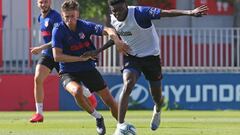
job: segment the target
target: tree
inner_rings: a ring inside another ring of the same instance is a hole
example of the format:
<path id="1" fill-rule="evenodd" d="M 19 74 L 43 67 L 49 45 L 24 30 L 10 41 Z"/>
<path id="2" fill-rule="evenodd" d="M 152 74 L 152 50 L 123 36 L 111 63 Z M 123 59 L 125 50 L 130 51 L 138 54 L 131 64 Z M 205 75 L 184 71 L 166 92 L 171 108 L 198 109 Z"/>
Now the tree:
<path id="1" fill-rule="evenodd" d="M 80 5 L 80 16 L 85 19 L 93 20 L 101 22 L 105 24 L 109 24 L 108 19 L 107 19 L 109 15 L 110 14 L 108 5 L 107 0 L 78 0 L 78 1 Z M 127 0 L 129 4 L 133 4 L 134 2 L 134 0 Z"/>

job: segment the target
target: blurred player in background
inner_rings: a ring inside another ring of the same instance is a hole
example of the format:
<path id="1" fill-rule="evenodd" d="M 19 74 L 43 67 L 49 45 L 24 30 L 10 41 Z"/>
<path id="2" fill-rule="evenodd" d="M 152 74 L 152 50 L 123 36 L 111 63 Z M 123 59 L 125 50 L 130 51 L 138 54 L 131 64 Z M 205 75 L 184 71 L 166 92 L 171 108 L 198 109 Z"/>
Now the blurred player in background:
<path id="1" fill-rule="evenodd" d="M 100 96 L 103 101 L 110 109 L 113 116 L 117 119 L 117 104 L 116 102 L 110 93 L 108 88 L 100 73 L 96 68 L 94 58 L 83 54 L 88 51 L 94 50 L 96 49 L 90 38 L 92 34 L 100 36 L 108 34 L 112 40 L 113 39 L 116 45 L 123 48 L 127 45 L 121 41 L 117 35 L 115 30 L 111 28 L 105 27 L 102 25 L 91 22 L 78 19 L 79 17 L 79 5 L 77 1 L 73 0 L 67 0 L 61 5 L 61 10 L 63 21 L 58 26 L 54 27 L 53 31 L 52 40 L 53 52 L 54 60 L 60 63 L 60 74 L 62 82 L 64 87 L 73 97 L 78 105 L 82 107 L 86 111 L 96 119 L 97 127 L 97 133 L 101 135 L 105 134 L 106 132 L 103 116 L 99 113 L 92 107 L 88 104 L 83 96 L 83 92 L 82 83 L 93 92 L 93 91 Z"/>
<path id="2" fill-rule="evenodd" d="M 42 53 L 41 57 L 40 57 L 36 66 L 34 81 L 34 93 L 36 108 L 36 112 L 32 117 L 29 122 L 43 122 L 44 119 L 43 114 L 43 102 L 44 98 L 43 83 L 44 81 L 51 72 L 54 67 L 59 73 L 59 63 L 55 62 L 53 58 L 51 44 L 52 32 L 53 26 L 62 21 L 61 16 L 58 12 L 52 9 L 51 8 L 51 0 L 37 0 L 37 5 L 42 13 L 39 16 L 38 21 L 40 25 L 41 34 L 45 43 L 46 44 L 40 45 L 41 46 L 31 48 L 31 53 L 36 54 Z M 90 101 L 93 106 L 96 107 L 97 103 L 95 96 L 89 92 L 90 91 L 86 88 L 85 87 L 84 94 Z"/>
<path id="3" fill-rule="evenodd" d="M 152 20 L 159 19 L 162 17 L 171 17 L 187 15 L 188 16 L 194 16 L 199 17 L 206 14 L 205 12 L 209 9 L 205 6 L 201 6 L 193 10 L 163 10 L 158 8 L 141 6 L 128 6 L 125 0 L 108 0 L 109 7 L 112 13 L 111 18 L 111 23 L 118 33 L 123 41 L 131 48 L 127 55 L 124 55 L 124 67 L 122 71 L 123 75 L 123 80 L 124 84 L 122 92 L 119 103 L 118 121 L 117 128 L 115 132 L 116 135 L 120 133 L 121 127 L 126 127 L 125 117 L 128 106 L 128 99 L 131 92 L 135 85 L 142 72 L 149 83 L 150 90 L 153 98 L 154 103 L 153 114 L 150 126 L 152 130 L 156 130 L 160 126 L 160 121 L 161 107 L 163 103 L 161 84 L 162 74 L 161 64 L 160 59 L 160 54 L 159 39 Z"/>

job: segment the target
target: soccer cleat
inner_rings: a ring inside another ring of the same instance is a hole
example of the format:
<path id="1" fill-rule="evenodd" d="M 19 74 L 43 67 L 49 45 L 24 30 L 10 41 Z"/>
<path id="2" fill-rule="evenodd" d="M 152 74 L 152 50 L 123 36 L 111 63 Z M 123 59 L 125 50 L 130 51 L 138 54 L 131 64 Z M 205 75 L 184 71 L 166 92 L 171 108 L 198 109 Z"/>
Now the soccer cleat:
<path id="1" fill-rule="evenodd" d="M 42 122 L 43 122 L 44 118 L 43 115 L 39 114 L 35 113 L 37 114 L 34 114 L 30 120 L 31 123 Z"/>
<path id="2" fill-rule="evenodd" d="M 97 102 L 96 98 L 94 94 L 90 94 L 92 95 L 88 97 L 88 99 L 93 107 L 96 108 L 97 106 Z"/>
<path id="3" fill-rule="evenodd" d="M 160 112 L 157 112 L 156 109 L 156 104 L 154 107 L 151 123 L 150 126 L 153 131 L 157 129 L 159 127 L 161 120 L 161 109 Z"/>
<path id="4" fill-rule="evenodd" d="M 106 130 L 104 122 L 104 118 L 102 116 L 101 118 L 97 118 L 96 120 L 97 132 L 99 135 L 104 135 L 106 132 Z"/>

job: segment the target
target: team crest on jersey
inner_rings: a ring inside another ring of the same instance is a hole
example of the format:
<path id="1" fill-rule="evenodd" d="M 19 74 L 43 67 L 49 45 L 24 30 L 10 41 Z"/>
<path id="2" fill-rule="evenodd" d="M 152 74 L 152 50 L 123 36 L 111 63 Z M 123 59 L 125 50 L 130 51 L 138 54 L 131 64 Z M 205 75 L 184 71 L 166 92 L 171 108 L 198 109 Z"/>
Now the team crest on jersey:
<path id="1" fill-rule="evenodd" d="M 151 14 L 154 18 L 157 13 L 158 15 L 160 11 L 156 8 L 151 8 L 149 11 L 150 15 Z"/>
<path id="2" fill-rule="evenodd" d="M 82 32 L 81 32 L 77 35 L 79 35 L 80 39 L 84 39 L 85 38 L 85 34 Z"/>
<path id="3" fill-rule="evenodd" d="M 45 19 L 44 24 L 45 27 L 48 27 L 49 23 L 49 19 Z"/>
<path id="4" fill-rule="evenodd" d="M 96 33 L 97 33 L 101 30 L 102 26 L 100 25 L 96 25 L 95 28 Z"/>

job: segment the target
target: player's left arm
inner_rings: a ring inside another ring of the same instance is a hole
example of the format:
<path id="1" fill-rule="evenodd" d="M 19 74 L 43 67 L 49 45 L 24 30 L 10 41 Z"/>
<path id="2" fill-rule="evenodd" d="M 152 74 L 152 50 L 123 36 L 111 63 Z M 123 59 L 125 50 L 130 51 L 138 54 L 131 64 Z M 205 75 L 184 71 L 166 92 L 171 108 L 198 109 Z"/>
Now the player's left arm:
<path id="1" fill-rule="evenodd" d="M 102 52 L 106 49 L 114 45 L 114 41 L 111 39 L 107 41 L 102 47 L 95 50 L 88 51 L 83 54 L 85 56 L 90 56 L 94 58 L 96 58 L 98 54 Z"/>
<path id="2" fill-rule="evenodd" d="M 161 10 L 161 17 L 169 17 L 184 16 L 189 16 L 200 17 L 204 15 L 207 15 L 208 7 L 205 5 L 201 5 L 203 6 L 200 6 L 192 10 L 179 10 L 175 9 L 169 10 Z"/>

